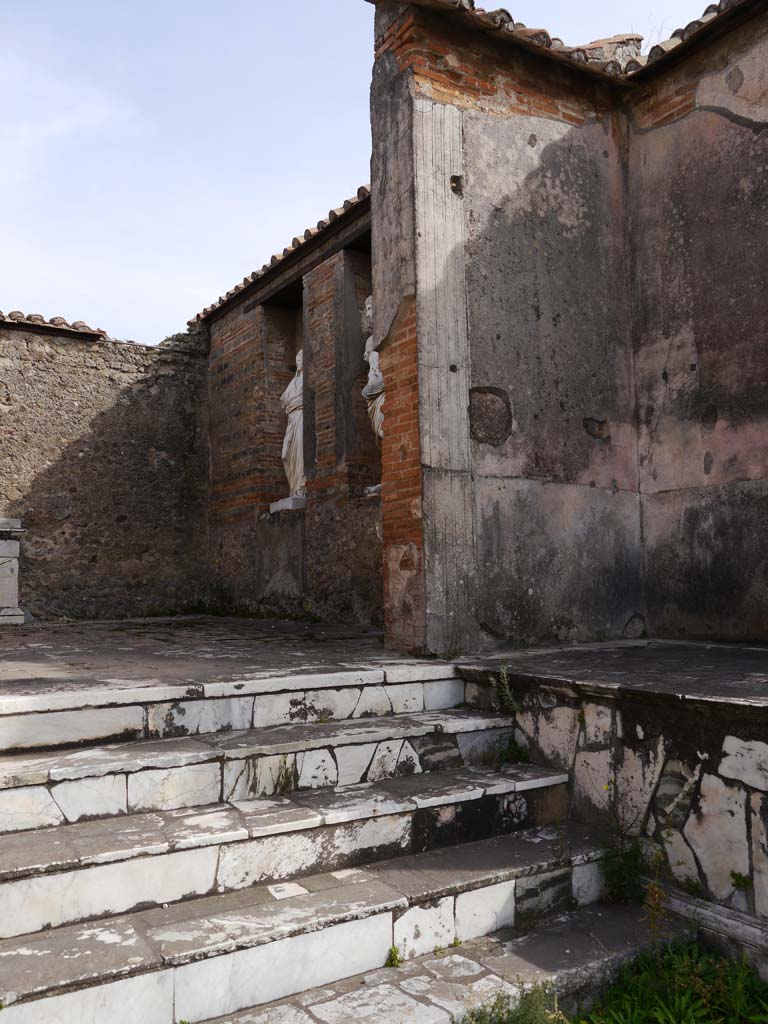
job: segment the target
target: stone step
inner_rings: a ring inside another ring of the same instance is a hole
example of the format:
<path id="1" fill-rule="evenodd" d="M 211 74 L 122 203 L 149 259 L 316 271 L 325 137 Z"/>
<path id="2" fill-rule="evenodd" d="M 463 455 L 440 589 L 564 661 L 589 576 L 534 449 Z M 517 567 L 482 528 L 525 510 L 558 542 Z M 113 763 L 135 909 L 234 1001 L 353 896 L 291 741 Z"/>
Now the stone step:
<path id="1" fill-rule="evenodd" d="M 276 726 L 246 731 L 208 734 L 195 738 L 135 742 L 82 749 L 46 751 L 0 757 L 0 832 L 12 832 L 143 811 L 172 810 L 316 788 L 384 779 L 395 775 L 456 768 L 477 762 L 501 763 L 505 760 L 503 746 L 511 738 L 514 720 L 504 715 L 459 709 L 324 723 Z"/>
<path id="2" fill-rule="evenodd" d="M 110 679 L 98 684 L 91 680 L 46 680 L 41 685 L 29 680 L 0 682 L 0 753 L 123 739 L 152 739 L 188 736 L 296 723 L 365 718 L 391 714 L 444 710 L 464 703 L 464 685 L 451 665 L 426 663 L 400 663 L 362 670 L 285 674 L 254 673 L 249 675 L 213 676 L 209 681 Z"/>
<path id="3" fill-rule="evenodd" d="M 408 865 L 390 864 L 305 877 L 299 882 L 261 886 L 85 925 L 72 926 L 0 942 L 0 996 L 5 1024 L 133 1024 L 138 1018 L 144 1024 L 192 1024 L 259 1005 L 383 966 L 394 944 L 409 958 L 495 931 L 539 911 L 572 902 L 591 903 L 600 893 L 598 837 L 583 828 L 567 825 L 561 830 L 533 830 L 455 848 L 416 854 Z"/>
<path id="4" fill-rule="evenodd" d="M 510 929 L 462 943 L 460 948 L 430 953 L 396 969 L 381 969 L 211 1021 L 206 1024 L 350 1024 L 449 1024 L 462 1020 L 466 1012 L 490 1005 L 498 994 L 507 994 L 514 1004 L 522 987 L 545 984 L 557 993 L 562 1009 L 579 1021 L 605 987 L 616 980 L 622 967 L 646 949 L 651 949 L 659 941 L 640 906 L 589 906 L 551 915 L 528 930 Z M 664 940 L 686 936 L 685 930 L 667 921 Z"/>
<path id="5" fill-rule="evenodd" d="M 372 861 L 559 822 L 567 815 L 567 776 L 547 769 L 511 766 L 502 772 L 478 769 L 395 778 L 376 783 L 294 794 L 293 798 L 264 799 L 194 810 L 138 815 L 0 836 L 0 939 L 150 906 L 290 879 L 308 872 L 339 870 Z"/>

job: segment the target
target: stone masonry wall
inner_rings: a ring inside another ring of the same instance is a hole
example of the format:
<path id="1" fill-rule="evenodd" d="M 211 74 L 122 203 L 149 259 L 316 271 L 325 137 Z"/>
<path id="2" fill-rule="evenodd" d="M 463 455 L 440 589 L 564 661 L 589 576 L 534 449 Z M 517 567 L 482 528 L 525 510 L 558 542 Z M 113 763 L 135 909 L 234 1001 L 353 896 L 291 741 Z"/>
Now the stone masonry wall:
<path id="1" fill-rule="evenodd" d="M 640 526 L 626 250 L 622 133 L 606 87 L 505 46 L 452 30 L 449 19 L 379 4 L 373 123 L 387 116 L 410 133 L 411 149 L 393 129 L 374 146 L 374 168 L 382 166 L 382 181 L 374 180 L 374 217 L 378 188 L 395 191 L 399 178 L 414 178 L 415 235 L 416 282 L 421 463 L 426 605 L 423 629 L 426 649 L 443 655 L 507 636 L 522 644 L 553 638 L 576 640 L 619 635 L 641 610 Z M 400 253 L 403 226 L 379 197 L 381 244 L 382 251 Z M 393 596 L 405 589 L 411 569 L 388 557 L 385 460 L 385 564 Z M 404 255 L 397 268 L 405 293 L 412 283 Z M 400 110 L 392 112 L 393 95 L 399 95 Z"/>
<path id="2" fill-rule="evenodd" d="M 374 273 L 383 353 L 404 302 L 415 298 L 420 479 L 412 529 L 421 546 L 418 560 L 388 541 L 386 463 L 384 521 L 387 623 L 390 637 L 444 656 L 508 638 L 519 645 L 652 634 L 764 640 L 768 632 L 767 489 L 768 414 L 767 293 L 762 280 L 768 234 L 767 160 L 768 89 L 764 74 L 768 21 L 765 11 L 688 56 L 625 84 L 600 81 L 481 35 L 456 31 L 451 18 L 379 0 L 373 94 L 374 150 Z M 423 580 L 422 618 L 401 596 Z"/>
<path id="3" fill-rule="evenodd" d="M 198 607 L 204 598 L 207 554 L 207 427 L 205 421 L 205 355 L 193 346 L 149 348 L 3 327 L 0 331 L 0 515 L 21 518 L 26 531 L 22 544 L 20 576 L 21 604 L 37 617 L 102 618 L 180 613 Z"/>
<path id="4" fill-rule="evenodd" d="M 380 498 L 364 490 L 380 481 L 380 458 L 361 393 L 366 380 L 362 311 L 371 289 L 370 256 L 363 251 L 341 250 L 304 273 L 298 306 L 266 305 L 244 299 L 211 324 L 210 384 L 212 489 L 211 526 L 212 593 L 217 607 L 276 617 L 299 618 L 310 616 L 328 621 L 381 622 Z M 279 399 L 295 371 L 295 355 L 300 347 L 304 353 L 304 450 L 307 479 L 307 508 L 270 515 L 269 504 L 287 496 L 288 488 L 281 457 L 286 421 Z"/>
<path id="5" fill-rule="evenodd" d="M 768 351 L 768 289 L 764 286 L 768 241 L 768 117 L 768 15 L 764 13 L 649 84 L 630 105 L 629 191 L 637 399 L 640 419 L 639 462 L 643 530 L 645 599 L 650 632 L 663 635 L 767 640 L 768 636 Z"/>
<path id="6" fill-rule="evenodd" d="M 657 694 L 601 692 L 599 683 L 569 686 L 562 682 L 550 686 L 542 679 L 534 684 L 513 682 L 511 688 L 517 707 L 517 739 L 535 762 L 569 771 L 571 779 L 571 808 L 576 819 L 604 826 L 612 838 L 640 836 L 649 863 L 660 852 L 663 877 L 692 897 L 712 902 L 736 912 L 768 919 L 768 709 L 763 705 L 726 700 L 662 697 Z M 487 708 L 499 705 L 493 688 L 480 681 L 467 683 L 467 702 Z"/>

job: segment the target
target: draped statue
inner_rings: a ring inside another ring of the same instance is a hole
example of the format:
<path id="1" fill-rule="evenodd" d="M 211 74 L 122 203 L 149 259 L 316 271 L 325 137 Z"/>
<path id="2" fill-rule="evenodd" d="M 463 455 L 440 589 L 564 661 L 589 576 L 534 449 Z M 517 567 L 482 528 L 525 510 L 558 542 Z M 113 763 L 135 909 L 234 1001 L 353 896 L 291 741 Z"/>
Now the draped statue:
<path id="1" fill-rule="evenodd" d="M 385 382 L 380 366 L 379 354 L 375 348 L 372 332 L 366 342 L 364 357 L 369 366 L 368 381 L 362 393 L 367 402 L 369 418 L 378 443 L 380 444 L 384 436 L 384 406 L 386 394 Z M 373 299 L 371 295 L 366 301 L 364 323 L 367 329 L 372 331 L 372 307 Z"/>
<path id="2" fill-rule="evenodd" d="M 298 351 L 296 359 L 296 373 L 281 397 L 281 403 L 288 418 L 288 422 L 282 449 L 282 458 L 290 489 L 290 497 L 306 497 L 306 481 L 304 463 L 303 436 L 303 351 Z"/>

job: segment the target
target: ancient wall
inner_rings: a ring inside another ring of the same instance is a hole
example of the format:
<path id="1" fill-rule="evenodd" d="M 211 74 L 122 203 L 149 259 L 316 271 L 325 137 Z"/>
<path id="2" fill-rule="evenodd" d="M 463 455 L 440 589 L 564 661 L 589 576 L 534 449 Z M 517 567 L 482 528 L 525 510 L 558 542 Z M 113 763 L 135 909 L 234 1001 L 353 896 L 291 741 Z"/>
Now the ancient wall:
<path id="1" fill-rule="evenodd" d="M 409 75 L 404 73 L 395 55 L 395 45 L 401 28 L 400 13 L 395 4 L 378 4 L 376 12 L 376 52 L 371 95 L 373 134 L 372 177 L 374 334 L 381 356 L 381 366 L 386 381 L 385 434 L 382 445 L 382 510 L 384 617 L 387 641 L 403 649 L 422 652 L 426 644 L 426 582 L 424 556 L 418 348 L 417 338 L 414 173 L 414 106 Z"/>
<path id="2" fill-rule="evenodd" d="M 768 717 L 762 700 L 739 693 L 739 700 L 729 699 L 720 672 L 711 673 L 715 686 L 691 685 L 690 677 L 665 673 L 673 693 L 654 692 L 653 680 L 635 688 L 616 685 L 616 678 L 575 681 L 519 678 L 512 666 L 506 680 L 516 708 L 516 739 L 536 763 L 567 771 L 571 779 L 571 805 L 575 819 L 604 828 L 608 845 L 628 845 L 634 836 L 641 839 L 644 857 L 664 884 L 683 891 L 674 896 L 675 909 L 701 925 L 733 940 L 749 952 L 758 925 L 768 921 Z M 466 702 L 488 709 L 498 708 L 497 673 L 467 669 Z M 759 675 L 764 661 L 759 653 L 741 652 L 742 670 Z M 761 967 L 768 971 L 764 948 Z"/>
<path id="3" fill-rule="evenodd" d="M 768 17 L 764 14 L 650 82 L 628 109 L 631 126 L 629 191 L 635 351 L 640 429 L 639 455 L 645 549 L 645 598 L 651 631 L 658 634 L 765 640 L 768 636 L 768 398 L 768 291 L 764 283 L 768 238 L 768 81 L 765 70 L 768 48 Z"/>
<path id="4" fill-rule="evenodd" d="M 36 617 L 102 618 L 180 613 L 198 607 L 204 599 L 207 552 L 207 429 L 205 421 L 205 354 L 193 345 L 147 348 L 19 325 L 0 327 L 0 516 L 21 518 L 27 531 L 22 540 L 20 580 L 22 605 Z"/>
<path id="5" fill-rule="evenodd" d="M 380 495 L 366 491 L 380 482 L 380 457 L 361 393 L 366 381 L 362 309 L 371 290 L 370 253 L 342 248 L 289 283 L 271 304 L 245 297 L 210 324 L 210 375 L 212 495 L 211 518 L 212 589 L 217 607 L 271 616 L 377 623 L 381 620 Z M 289 495 L 281 455 L 286 419 L 279 399 L 294 373 L 298 349 L 304 352 L 304 449 L 307 484 L 307 507 L 270 514 L 270 505 Z"/>
<path id="6" fill-rule="evenodd" d="M 377 70 L 374 76 L 374 123 L 396 128 L 374 142 L 374 239 L 391 254 L 389 281 L 380 281 L 391 319 L 396 283 L 403 297 L 412 286 L 409 260 L 415 263 L 422 491 L 419 499 L 427 599 L 422 631 L 426 649 L 446 654 L 504 636 L 521 643 L 620 635 L 641 611 L 639 516 L 621 130 L 604 87 L 509 47 L 453 32 L 449 20 L 379 5 Z M 401 547 L 388 546 L 385 461 L 385 564 L 392 577 L 390 611 L 402 636 L 404 617 L 393 603 L 410 583 L 416 559 L 395 571 Z M 394 211 L 375 189 L 393 193 L 410 172 L 413 182 L 415 253 L 403 257 L 408 214 Z"/>

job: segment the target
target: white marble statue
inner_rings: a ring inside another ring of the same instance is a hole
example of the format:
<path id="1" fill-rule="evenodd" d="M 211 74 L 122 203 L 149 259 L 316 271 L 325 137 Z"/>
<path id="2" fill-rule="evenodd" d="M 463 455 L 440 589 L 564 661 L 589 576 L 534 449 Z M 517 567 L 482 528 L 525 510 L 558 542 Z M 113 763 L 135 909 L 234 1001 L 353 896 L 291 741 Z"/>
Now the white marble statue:
<path id="1" fill-rule="evenodd" d="M 303 351 L 298 351 L 296 359 L 296 373 L 281 397 L 282 407 L 289 418 L 282 448 L 282 458 L 290 489 L 290 497 L 306 497 L 306 481 L 304 465 L 303 436 Z"/>
<path id="2" fill-rule="evenodd" d="M 379 445 L 384 436 L 384 406 L 386 394 L 385 382 L 380 366 L 379 354 L 375 348 L 373 334 L 367 338 L 365 349 L 365 359 L 369 366 L 369 372 L 367 384 L 362 393 L 367 402 L 369 418 Z M 364 322 L 367 330 L 372 330 L 373 299 L 371 295 L 366 301 Z"/>

